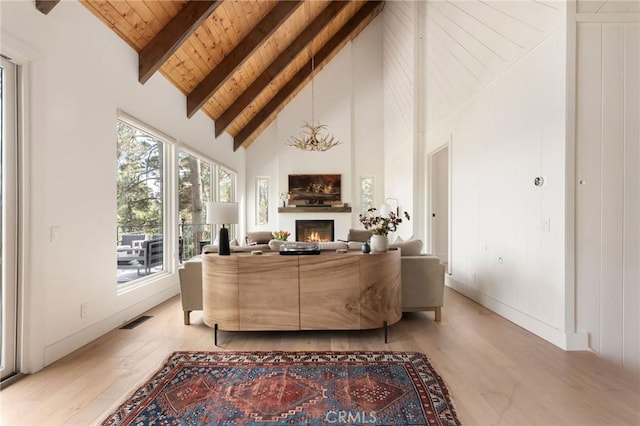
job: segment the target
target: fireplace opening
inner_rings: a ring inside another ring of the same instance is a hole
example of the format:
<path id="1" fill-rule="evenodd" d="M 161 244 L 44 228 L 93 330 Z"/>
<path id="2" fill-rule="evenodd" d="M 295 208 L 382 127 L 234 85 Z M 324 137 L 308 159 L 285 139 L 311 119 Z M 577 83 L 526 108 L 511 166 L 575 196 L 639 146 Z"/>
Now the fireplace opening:
<path id="1" fill-rule="evenodd" d="M 334 241 L 334 220 L 296 220 L 296 233 L 295 237 L 296 241 L 305 242 L 327 242 Z"/>

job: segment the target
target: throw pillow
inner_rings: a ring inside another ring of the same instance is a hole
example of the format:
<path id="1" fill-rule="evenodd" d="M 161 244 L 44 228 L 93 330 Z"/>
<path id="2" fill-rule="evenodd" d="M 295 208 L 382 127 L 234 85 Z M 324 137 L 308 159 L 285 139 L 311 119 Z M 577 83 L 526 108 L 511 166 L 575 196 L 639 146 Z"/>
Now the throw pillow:
<path id="1" fill-rule="evenodd" d="M 273 240 L 270 240 L 268 244 L 270 249 L 274 251 L 279 251 L 280 247 L 285 241 L 272 239 Z"/>
<path id="2" fill-rule="evenodd" d="M 272 233 L 268 231 L 257 231 L 255 232 L 248 232 L 246 236 L 246 241 L 247 245 L 268 244 L 273 237 Z"/>
<path id="3" fill-rule="evenodd" d="M 347 241 L 365 242 L 369 240 L 370 239 L 372 234 L 370 231 L 366 230 L 362 230 L 350 229 L 347 237 Z"/>
<path id="4" fill-rule="evenodd" d="M 420 255 L 422 251 L 423 243 L 421 239 L 417 239 L 413 240 L 410 240 L 402 242 L 390 244 L 389 247 L 392 248 L 399 248 L 401 251 L 401 256 L 416 256 Z"/>

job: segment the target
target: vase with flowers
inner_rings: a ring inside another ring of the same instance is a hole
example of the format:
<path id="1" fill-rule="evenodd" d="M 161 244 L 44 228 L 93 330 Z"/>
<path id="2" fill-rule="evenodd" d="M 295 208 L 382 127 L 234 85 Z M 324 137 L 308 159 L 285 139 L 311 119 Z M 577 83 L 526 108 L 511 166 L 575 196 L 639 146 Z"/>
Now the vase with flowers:
<path id="1" fill-rule="evenodd" d="M 377 208 L 369 208 L 366 215 L 360 214 L 359 216 L 359 220 L 365 228 L 371 232 L 372 236 L 370 241 L 371 251 L 376 252 L 386 252 L 388 249 L 388 233 L 396 231 L 399 224 L 403 221 L 402 217 L 393 212 L 389 212 L 387 217 L 377 213 Z M 405 211 L 403 215 L 407 220 L 411 220 L 409 214 Z"/>
<path id="2" fill-rule="evenodd" d="M 290 235 L 290 232 L 285 230 L 280 230 L 272 233 L 275 240 L 286 241 Z"/>

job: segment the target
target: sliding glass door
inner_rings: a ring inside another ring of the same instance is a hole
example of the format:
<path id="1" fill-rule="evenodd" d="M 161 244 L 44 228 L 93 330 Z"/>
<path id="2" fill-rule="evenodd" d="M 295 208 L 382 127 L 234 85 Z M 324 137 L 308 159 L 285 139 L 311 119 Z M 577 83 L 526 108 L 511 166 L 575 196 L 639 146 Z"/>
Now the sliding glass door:
<path id="1" fill-rule="evenodd" d="M 0 224 L 0 298 L 1 302 L 0 321 L 1 344 L 0 357 L 0 378 L 4 379 L 14 374 L 18 370 L 17 359 L 17 302 L 18 298 L 17 273 L 18 212 L 17 155 L 17 66 L 5 58 L 1 58 L 0 73 L 0 106 L 1 112 L 0 131 Z"/>

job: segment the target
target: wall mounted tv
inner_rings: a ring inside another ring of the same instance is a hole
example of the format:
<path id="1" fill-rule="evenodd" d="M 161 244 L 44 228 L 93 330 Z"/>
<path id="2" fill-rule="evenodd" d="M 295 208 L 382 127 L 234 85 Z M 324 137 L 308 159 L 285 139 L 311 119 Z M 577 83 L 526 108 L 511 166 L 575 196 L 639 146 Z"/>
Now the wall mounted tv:
<path id="1" fill-rule="evenodd" d="M 289 201 L 289 205 L 312 206 L 329 206 L 342 204 L 341 199 L 341 174 L 297 174 L 288 176 Z"/>

